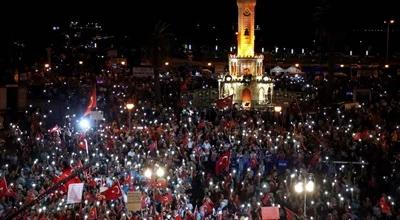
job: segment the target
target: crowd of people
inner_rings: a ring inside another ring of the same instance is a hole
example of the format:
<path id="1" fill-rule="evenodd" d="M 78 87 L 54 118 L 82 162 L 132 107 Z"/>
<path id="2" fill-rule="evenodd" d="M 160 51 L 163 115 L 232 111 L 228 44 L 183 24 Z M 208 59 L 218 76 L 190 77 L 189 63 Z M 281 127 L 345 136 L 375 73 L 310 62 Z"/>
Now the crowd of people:
<path id="1" fill-rule="evenodd" d="M 343 105 L 317 105 L 312 109 L 304 110 L 302 100 L 296 100 L 279 112 L 262 109 L 244 110 L 235 105 L 222 110 L 214 107 L 200 108 L 190 105 L 179 105 L 179 83 L 171 81 L 163 85 L 168 88 L 163 95 L 177 100 L 157 105 L 153 99 L 150 83 L 132 88 L 129 81 L 117 80 L 98 86 L 96 91 L 97 109 L 104 113 L 104 120 L 92 120 L 90 128 L 82 129 L 79 124 L 89 92 L 81 87 L 73 87 L 60 81 L 47 87 L 41 95 L 48 101 L 47 105 L 39 107 L 32 104 L 19 119 L 6 125 L 6 140 L 1 149 L 0 218 L 25 219 L 175 219 L 194 220 L 217 219 L 261 219 L 261 207 L 279 207 L 281 219 L 338 219 L 399 219 L 400 210 L 397 204 L 400 198 L 400 177 L 399 173 L 400 147 L 399 95 L 393 78 L 380 77 L 373 80 L 367 80 L 372 91 L 371 102 L 360 103 L 349 108 Z M 67 205 L 67 186 L 72 183 L 84 182 L 82 202 Z M 294 186 L 305 176 L 315 183 L 315 189 L 307 194 L 307 200 L 294 190 Z M 129 211 L 127 197 L 128 192 L 141 192 L 140 210 Z M 157 176 L 144 174 L 150 169 L 155 172 L 162 167 L 166 174 Z M 130 113 L 125 104 L 130 97 L 134 97 L 134 107 Z M 103 194 L 114 187 L 118 192 L 109 198 Z M 68 176 L 71 180 L 63 181 Z"/>

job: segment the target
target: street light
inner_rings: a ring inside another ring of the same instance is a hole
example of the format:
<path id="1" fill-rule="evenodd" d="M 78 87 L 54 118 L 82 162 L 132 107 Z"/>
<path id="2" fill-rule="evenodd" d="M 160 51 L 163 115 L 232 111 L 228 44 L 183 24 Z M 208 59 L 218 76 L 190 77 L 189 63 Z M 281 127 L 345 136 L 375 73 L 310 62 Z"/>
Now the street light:
<path id="1" fill-rule="evenodd" d="M 79 120 L 79 125 L 82 130 L 86 131 L 90 129 L 91 125 L 90 126 L 90 122 L 87 118 L 83 118 Z"/>
<path id="2" fill-rule="evenodd" d="M 296 63 L 295 66 L 297 68 L 300 66 L 299 63 Z"/>
<path id="3" fill-rule="evenodd" d="M 81 65 L 83 64 L 83 61 L 80 61 L 78 62 L 80 66 Z"/>
<path id="4" fill-rule="evenodd" d="M 388 63 L 389 59 L 389 37 L 390 29 L 390 25 L 395 23 L 395 20 L 391 19 L 392 20 L 385 20 L 384 23 L 387 24 L 387 29 L 386 44 L 386 60 Z"/>
<path id="5" fill-rule="evenodd" d="M 282 109 L 282 107 L 280 106 L 274 106 L 274 111 L 280 113 Z"/>
<path id="6" fill-rule="evenodd" d="M 300 194 L 303 193 L 304 199 L 303 210 L 304 208 L 303 213 L 304 219 L 308 218 L 307 217 L 306 213 L 307 207 L 307 193 L 311 193 L 314 191 L 315 187 L 314 179 L 312 174 L 301 174 L 297 177 L 299 177 L 298 182 L 294 185 L 294 189 L 296 193 Z"/>
<path id="7" fill-rule="evenodd" d="M 128 110 L 128 120 L 129 132 L 131 129 L 131 112 L 134 107 L 134 104 L 132 102 L 128 102 L 126 105 L 126 107 Z"/>
<path id="8" fill-rule="evenodd" d="M 156 175 L 160 178 L 164 176 L 165 175 L 165 171 L 164 168 L 160 167 L 156 170 Z"/>
<path id="9" fill-rule="evenodd" d="M 152 170 L 149 168 L 147 168 L 144 172 L 144 176 L 149 179 L 152 177 Z"/>

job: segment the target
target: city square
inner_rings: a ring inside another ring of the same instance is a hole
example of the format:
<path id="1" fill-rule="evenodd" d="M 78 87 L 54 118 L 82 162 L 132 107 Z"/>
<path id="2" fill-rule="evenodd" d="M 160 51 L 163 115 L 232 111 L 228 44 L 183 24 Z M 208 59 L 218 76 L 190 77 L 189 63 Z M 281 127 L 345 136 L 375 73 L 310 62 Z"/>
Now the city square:
<path id="1" fill-rule="evenodd" d="M 348 3 L 322 0 L 311 3 L 295 3 L 288 11 L 293 28 L 273 13 L 288 2 L 267 0 L 233 0 L 215 4 L 215 10 L 204 11 L 213 1 L 208 0 L 190 5 L 195 9 L 180 13 L 175 3 L 143 6 L 143 11 L 119 16 L 138 16 L 129 28 L 118 16 L 62 15 L 13 22 L 4 26 L 8 33 L 2 41 L 0 91 L 0 219 L 49 220 L 95 219 L 140 220 L 212 220 L 309 220 L 383 220 L 400 219 L 400 49 L 399 15 L 384 11 L 370 16 L 371 5 L 358 14 L 354 13 L 356 4 L 343 8 Z M 300 18 L 296 8 L 310 13 Z M 349 18 L 359 19 L 344 25 L 340 23 Z M 140 12 L 152 16 L 147 21 Z"/>

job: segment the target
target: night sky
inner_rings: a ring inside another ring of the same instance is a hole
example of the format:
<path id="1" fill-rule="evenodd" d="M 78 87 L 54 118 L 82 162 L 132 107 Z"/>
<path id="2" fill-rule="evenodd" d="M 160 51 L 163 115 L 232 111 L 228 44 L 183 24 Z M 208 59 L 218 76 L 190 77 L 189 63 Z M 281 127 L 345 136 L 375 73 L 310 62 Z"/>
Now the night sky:
<path id="1" fill-rule="evenodd" d="M 176 35 L 184 35 L 191 31 L 189 27 L 193 26 L 198 23 L 216 25 L 224 36 L 232 35 L 232 27 L 236 21 L 236 0 L 212 0 L 184 1 L 172 0 L 168 1 L 152 0 L 146 0 L 140 4 L 135 0 L 129 1 L 98 1 L 73 1 L 57 1 L 57 4 L 41 3 L 37 1 L 33 3 L 26 1 L 12 3 L 5 12 L 0 15 L 1 21 L 3 43 L 17 39 L 25 41 L 35 45 L 42 45 L 49 41 L 49 33 L 53 24 L 64 24 L 71 19 L 103 22 L 106 31 L 113 34 L 124 34 L 136 36 L 148 32 L 150 27 L 158 20 L 163 20 L 171 24 L 173 31 Z M 264 32 L 263 41 L 273 44 L 283 44 L 287 43 L 300 44 L 312 41 L 315 28 L 318 24 L 315 20 L 316 7 L 329 5 L 329 13 L 325 20 L 331 22 L 337 31 L 346 32 L 357 27 L 374 27 L 383 25 L 383 19 L 390 17 L 399 18 L 399 13 L 396 9 L 394 1 L 386 0 L 374 1 L 342 0 L 258 0 L 257 6 L 256 23 L 261 25 Z"/>

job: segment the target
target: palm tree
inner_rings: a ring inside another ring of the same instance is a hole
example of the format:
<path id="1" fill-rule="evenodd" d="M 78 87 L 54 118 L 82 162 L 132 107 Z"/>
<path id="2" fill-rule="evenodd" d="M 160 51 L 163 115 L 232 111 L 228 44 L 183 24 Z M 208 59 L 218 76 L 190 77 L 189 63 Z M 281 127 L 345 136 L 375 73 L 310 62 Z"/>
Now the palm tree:
<path id="1" fill-rule="evenodd" d="M 150 40 L 148 49 L 149 57 L 154 69 L 154 83 L 155 99 L 158 104 L 161 100 L 161 93 L 159 77 L 160 70 L 162 65 L 162 61 L 167 57 L 169 50 L 170 43 L 170 39 L 172 35 L 169 31 L 170 25 L 162 21 L 158 21 L 155 26 L 149 40 Z"/>

